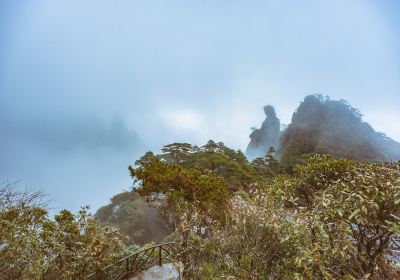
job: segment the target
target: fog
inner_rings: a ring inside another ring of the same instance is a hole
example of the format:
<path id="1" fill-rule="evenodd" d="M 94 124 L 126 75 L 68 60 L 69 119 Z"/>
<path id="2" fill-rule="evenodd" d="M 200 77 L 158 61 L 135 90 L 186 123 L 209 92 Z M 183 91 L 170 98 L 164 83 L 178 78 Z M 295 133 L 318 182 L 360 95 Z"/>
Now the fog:
<path id="1" fill-rule="evenodd" d="M 244 151 L 249 141 L 250 128 L 261 123 L 264 118 L 263 105 L 273 104 L 282 123 L 289 123 L 293 111 L 306 94 L 319 93 L 337 99 L 345 99 L 364 114 L 364 120 L 396 140 L 400 141 L 400 96 L 400 24 L 397 12 L 400 8 L 397 1 L 251 1 L 133 1 L 25 0 L 27 1 L 0 1 L 0 181 L 21 180 L 19 184 L 42 189 L 51 196 L 54 209 L 69 208 L 76 210 L 80 205 L 89 204 L 96 209 L 112 196 L 131 184 L 126 167 L 147 149 L 157 150 L 164 144 L 175 141 L 182 141 L 201 144 L 212 138 Z"/>

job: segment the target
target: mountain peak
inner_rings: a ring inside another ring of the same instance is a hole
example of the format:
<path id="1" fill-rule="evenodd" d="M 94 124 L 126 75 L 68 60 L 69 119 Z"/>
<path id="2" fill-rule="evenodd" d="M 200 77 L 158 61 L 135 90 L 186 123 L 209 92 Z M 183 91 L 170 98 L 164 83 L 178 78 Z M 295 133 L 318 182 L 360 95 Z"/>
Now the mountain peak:
<path id="1" fill-rule="evenodd" d="M 270 146 L 278 147 L 279 155 L 284 162 L 293 163 L 297 161 L 301 156 L 314 153 L 326 153 L 334 155 L 336 157 L 342 157 L 354 159 L 362 161 L 392 161 L 400 159 L 400 144 L 389 138 L 383 134 L 375 131 L 370 125 L 362 120 L 362 114 L 344 100 L 332 100 L 328 97 L 323 97 L 320 95 L 310 95 L 305 97 L 299 106 L 293 114 L 291 122 L 285 130 L 281 133 L 274 127 L 279 124 L 279 120 L 276 116 L 273 107 L 269 105 L 263 108 L 268 108 L 270 114 L 266 113 L 267 117 L 260 129 L 255 129 L 250 136 L 251 140 L 247 150 L 247 155 L 249 159 L 265 156 L 267 151 Z"/>

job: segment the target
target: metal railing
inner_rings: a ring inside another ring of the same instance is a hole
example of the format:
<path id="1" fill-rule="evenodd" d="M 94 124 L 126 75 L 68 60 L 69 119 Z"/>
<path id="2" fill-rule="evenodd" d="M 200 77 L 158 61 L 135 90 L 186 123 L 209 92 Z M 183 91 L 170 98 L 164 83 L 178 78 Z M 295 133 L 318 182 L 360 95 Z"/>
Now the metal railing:
<path id="1" fill-rule="evenodd" d="M 87 277 L 88 280 L 123 280 L 128 279 L 132 277 L 139 272 L 143 271 L 153 266 L 157 265 L 162 266 L 163 263 L 170 262 L 176 262 L 177 253 L 174 247 L 174 242 L 167 242 L 143 249 L 132 254 L 92 274 Z"/>

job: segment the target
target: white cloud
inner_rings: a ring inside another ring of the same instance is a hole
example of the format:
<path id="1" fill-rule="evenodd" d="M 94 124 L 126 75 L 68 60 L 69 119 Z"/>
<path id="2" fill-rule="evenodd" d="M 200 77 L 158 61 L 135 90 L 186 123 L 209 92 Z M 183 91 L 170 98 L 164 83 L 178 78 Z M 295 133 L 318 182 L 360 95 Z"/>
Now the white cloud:
<path id="1" fill-rule="evenodd" d="M 176 110 L 166 111 L 161 113 L 160 116 L 164 125 L 168 128 L 174 131 L 182 133 L 189 132 L 196 132 L 204 129 L 205 125 L 205 121 L 203 116 L 189 109 L 178 109 Z"/>

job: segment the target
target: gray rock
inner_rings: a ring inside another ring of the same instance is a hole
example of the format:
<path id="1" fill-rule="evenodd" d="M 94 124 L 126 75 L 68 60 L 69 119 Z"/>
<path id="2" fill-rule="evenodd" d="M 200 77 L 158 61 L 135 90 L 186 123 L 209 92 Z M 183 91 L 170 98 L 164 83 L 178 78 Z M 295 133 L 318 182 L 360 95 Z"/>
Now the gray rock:
<path id="1" fill-rule="evenodd" d="M 140 273 L 134 277 L 129 280 L 177 280 L 181 279 L 181 273 L 179 267 L 177 269 L 177 265 L 170 263 L 166 263 L 168 264 L 164 264 L 161 266 L 154 266 L 145 271 Z"/>
<path id="2" fill-rule="evenodd" d="M 246 155 L 249 160 L 253 160 L 258 157 L 264 157 L 267 153 L 269 148 L 273 146 L 276 151 L 280 148 L 278 146 L 281 133 L 280 130 L 280 121 L 277 117 L 273 106 L 268 105 L 264 107 L 264 111 L 266 115 L 266 119 L 264 121 L 260 129 L 254 129 L 250 136 L 251 140 L 246 150 Z"/>

